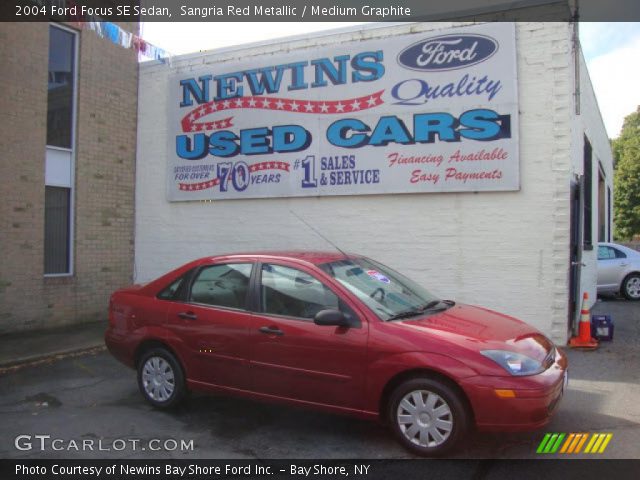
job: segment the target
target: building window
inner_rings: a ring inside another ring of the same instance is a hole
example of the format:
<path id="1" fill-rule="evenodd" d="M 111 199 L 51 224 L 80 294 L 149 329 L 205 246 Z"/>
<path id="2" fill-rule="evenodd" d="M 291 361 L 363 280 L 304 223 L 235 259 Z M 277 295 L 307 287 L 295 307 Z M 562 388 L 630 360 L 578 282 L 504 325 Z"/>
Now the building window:
<path id="1" fill-rule="evenodd" d="M 599 164 L 598 173 L 598 210 L 597 214 L 598 222 L 598 241 L 602 242 L 606 241 L 606 232 L 607 228 L 606 220 L 607 216 L 606 199 L 606 190 L 604 173 L 601 164 Z"/>
<path id="2" fill-rule="evenodd" d="M 612 206 L 612 195 L 611 188 L 607 186 L 607 210 L 608 214 L 607 223 L 607 241 L 610 242 L 612 241 L 612 221 L 613 217 Z"/>
<path id="3" fill-rule="evenodd" d="M 70 250 L 69 234 L 70 218 L 70 188 L 46 186 L 45 189 L 45 274 L 65 273 L 69 272 Z"/>
<path id="4" fill-rule="evenodd" d="M 44 275 L 70 275 L 73 269 L 72 243 L 73 233 L 74 165 L 74 137 L 76 102 L 75 88 L 77 75 L 76 61 L 77 57 L 77 34 L 73 31 L 57 25 L 49 25 L 49 51 L 47 121 L 47 143 L 45 165 Z"/>
<path id="5" fill-rule="evenodd" d="M 583 213 L 584 225 L 583 248 L 590 251 L 593 247 L 592 225 L 593 223 L 592 214 L 592 191 L 593 185 L 592 176 L 592 148 L 588 139 L 584 136 L 584 209 Z"/>
<path id="6" fill-rule="evenodd" d="M 47 114 L 47 145 L 71 149 L 72 145 L 72 138 L 74 102 L 75 56 L 75 34 L 55 26 L 50 26 L 49 33 L 48 103 Z"/>

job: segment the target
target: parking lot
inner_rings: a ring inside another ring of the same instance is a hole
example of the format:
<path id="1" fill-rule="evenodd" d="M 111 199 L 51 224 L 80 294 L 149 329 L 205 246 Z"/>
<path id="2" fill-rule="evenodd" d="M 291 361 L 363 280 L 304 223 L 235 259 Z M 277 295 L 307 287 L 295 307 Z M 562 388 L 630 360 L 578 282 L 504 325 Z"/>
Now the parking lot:
<path id="1" fill-rule="evenodd" d="M 382 425 L 350 418 L 233 398 L 196 395 L 177 411 L 169 413 L 155 410 L 144 402 L 137 389 L 135 373 L 117 362 L 106 351 L 100 351 L 0 373 L 0 457 L 5 458 L 256 458 L 404 458 L 412 456 L 397 444 Z M 545 432 L 582 433 L 605 432 L 614 433 L 606 451 L 597 458 L 640 458 L 640 302 L 633 303 L 616 299 L 598 302 L 593 312 L 612 314 L 615 321 L 615 339 L 593 352 L 569 351 L 570 367 L 569 387 L 554 419 L 545 429 L 535 432 L 508 434 L 473 433 L 456 458 L 539 458 L 535 451 Z M 43 452 L 35 435 L 50 435 Z M 32 436 L 20 442 L 21 450 L 15 447 L 15 438 L 20 435 Z M 93 445 L 93 450 L 79 451 L 84 440 Z M 52 450 L 52 439 L 62 439 L 54 445 L 63 450 Z M 581 454 L 576 456 L 594 458 L 594 455 Z M 562 455 L 545 455 L 558 459 Z M 181 440 L 187 448 L 181 449 Z"/>

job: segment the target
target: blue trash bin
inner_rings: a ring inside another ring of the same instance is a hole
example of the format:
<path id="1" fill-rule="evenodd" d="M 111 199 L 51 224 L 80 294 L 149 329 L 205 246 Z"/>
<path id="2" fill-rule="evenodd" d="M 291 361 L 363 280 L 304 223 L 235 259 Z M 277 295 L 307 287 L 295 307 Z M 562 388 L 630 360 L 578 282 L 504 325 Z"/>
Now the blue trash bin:
<path id="1" fill-rule="evenodd" d="M 614 332 L 614 324 L 612 319 L 610 315 L 592 315 L 591 322 L 591 336 L 595 338 L 600 341 L 612 341 Z"/>

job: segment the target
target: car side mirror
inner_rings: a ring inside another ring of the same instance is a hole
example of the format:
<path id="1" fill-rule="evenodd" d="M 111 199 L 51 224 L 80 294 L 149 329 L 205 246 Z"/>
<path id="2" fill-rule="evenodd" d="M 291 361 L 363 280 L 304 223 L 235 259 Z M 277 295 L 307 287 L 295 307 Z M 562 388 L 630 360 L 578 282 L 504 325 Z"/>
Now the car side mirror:
<path id="1" fill-rule="evenodd" d="M 350 326 L 350 323 L 343 312 L 333 309 L 326 309 L 320 311 L 315 315 L 314 320 L 314 324 L 322 326 Z"/>

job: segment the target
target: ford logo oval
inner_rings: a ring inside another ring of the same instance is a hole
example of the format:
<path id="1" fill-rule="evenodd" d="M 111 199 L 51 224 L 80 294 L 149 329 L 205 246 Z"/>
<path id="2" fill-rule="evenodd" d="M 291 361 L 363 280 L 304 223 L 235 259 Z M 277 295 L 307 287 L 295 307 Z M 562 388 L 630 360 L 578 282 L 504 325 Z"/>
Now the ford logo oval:
<path id="1" fill-rule="evenodd" d="M 458 35 L 452 34 L 432 38 L 418 42 L 401 51 L 397 59 L 399 64 L 409 69 L 423 71 L 442 71 L 458 69 L 477 64 L 491 57 L 498 49 L 498 42 L 490 37 L 482 35 Z"/>

